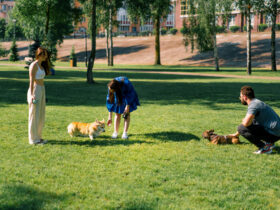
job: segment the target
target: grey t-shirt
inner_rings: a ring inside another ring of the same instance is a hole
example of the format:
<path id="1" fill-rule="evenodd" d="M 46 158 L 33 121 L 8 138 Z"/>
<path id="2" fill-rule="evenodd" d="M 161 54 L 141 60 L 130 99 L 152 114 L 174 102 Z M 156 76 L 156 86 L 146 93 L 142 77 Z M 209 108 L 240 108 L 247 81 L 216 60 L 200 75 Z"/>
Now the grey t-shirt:
<path id="1" fill-rule="evenodd" d="M 247 114 L 253 114 L 257 123 L 264 127 L 265 130 L 271 134 L 280 137 L 280 118 L 272 108 L 263 102 L 257 99 L 253 99 L 249 105 L 248 104 L 248 109 Z"/>

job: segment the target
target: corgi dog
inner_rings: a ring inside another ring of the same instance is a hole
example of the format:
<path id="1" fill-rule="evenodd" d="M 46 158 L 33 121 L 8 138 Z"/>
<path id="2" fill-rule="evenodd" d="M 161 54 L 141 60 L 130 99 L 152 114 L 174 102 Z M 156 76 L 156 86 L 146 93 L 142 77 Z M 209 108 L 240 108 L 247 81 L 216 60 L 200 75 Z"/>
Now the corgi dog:
<path id="1" fill-rule="evenodd" d="M 67 128 L 69 133 L 71 137 L 80 135 L 85 136 L 89 136 L 89 137 L 92 141 L 94 138 L 95 137 L 100 136 L 98 135 L 102 132 L 105 132 L 105 123 L 104 119 L 101 121 L 96 120 L 96 121 L 92 123 L 88 123 L 74 122 L 70 123 Z"/>

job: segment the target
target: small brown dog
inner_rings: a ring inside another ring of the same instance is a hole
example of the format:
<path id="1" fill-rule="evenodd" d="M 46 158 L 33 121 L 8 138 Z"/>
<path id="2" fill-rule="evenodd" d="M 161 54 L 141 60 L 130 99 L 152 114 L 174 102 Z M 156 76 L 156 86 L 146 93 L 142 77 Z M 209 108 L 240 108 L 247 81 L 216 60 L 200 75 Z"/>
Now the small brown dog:
<path id="1" fill-rule="evenodd" d="M 214 133 L 214 129 L 210 129 L 212 130 L 207 130 L 203 132 L 202 137 L 209 140 L 211 143 L 216 144 L 239 144 L 239 142 L 240 144 L 239 137 L 233 137 L 228 135 L 222 136 L 223 135 L 218 135 Z"/>
<path id="2" fill-rule="evenodd" d="M 69 133 L 71 137 L 79 135 L 85 136 L 89 136 L 91 140 L 93 140 L 95 136 L 96 138 L 101 132 L 105 132 L 105 122 L 103 118 L 103 121 L 100 121 L 96 120 L 96 121 L 92 123 L 88 123 L 74 122 L 70 123 L 67 128 Z"/>

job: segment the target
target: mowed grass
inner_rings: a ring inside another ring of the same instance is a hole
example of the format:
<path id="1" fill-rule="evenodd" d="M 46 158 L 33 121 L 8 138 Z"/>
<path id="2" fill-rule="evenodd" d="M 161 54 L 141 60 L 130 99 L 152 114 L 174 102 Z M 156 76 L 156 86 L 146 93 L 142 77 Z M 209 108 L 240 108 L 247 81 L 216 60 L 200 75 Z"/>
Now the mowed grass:
<path id="1" fill-rule="evenodd" d="M 241 105 L 238 98 L 240 87 L 246 84 L 253 86 L 256 92 L 256 96 L 269 104 L 280 114 L 279 81 L 206 77 L 192 76 L 148 74 L 124 71 L 113 69 L 94 71 L 95 85 L 85 83 L 86 74 L 85 70 L 56 69 L 56 76 L 49 76 L 45 82 L 48 101 L 46 111 L 46 122 L 43 137 L 48 140 L 48 144 L 41 146 L 32 146 L 28 144 L 28 107 L 26 101 L 26 94 L 28 87 L 28 71 L 22 67 L 2 66 L 0 70 L 0 186 L 0 209 L 280 209 L 280 181 L 279 152 L 269 155 L 255 155 L 251 153 L 257 148 L 241 137 L 242 144 L 218 146 L 211 144 L 200 136 L 204 130 L 214 128 L 217 133 L 222 134 L 234 133 L 246 112 L 247 107 Z M 80 137 L 70 138 L 66 130 L 67 125 L 73 121 L 91 122 L 97 119 L 107 119 L 108 115 L 105 103 L 107 91 L 107 83 L 113 78 L 121 75 L 129 77 L 138 93 L 141 105 L 132 115 L 129 140 L 111 139 L 113 127 L 106 127 L 106 131 L 93 141 Z"/>

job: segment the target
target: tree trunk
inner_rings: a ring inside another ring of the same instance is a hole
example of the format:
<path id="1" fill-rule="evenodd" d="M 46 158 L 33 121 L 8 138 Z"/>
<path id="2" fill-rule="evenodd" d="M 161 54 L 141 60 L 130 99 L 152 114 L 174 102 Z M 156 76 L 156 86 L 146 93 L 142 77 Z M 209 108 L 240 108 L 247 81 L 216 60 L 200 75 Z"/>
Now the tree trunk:
<path id="1" fill-rule="evenodd" d="M 110 0 L 109 15 L 109 66 L 113 66 L 114 65 L 113 62 L 113 41 L 112 32 L 113 28 L 112 19 L 113 19 L 112 14 L 112 4 Z"/>
<path id="2" fill-rule="evenodd" d="M 248 5 L 247 14 L 247 74 L 250 75 L 251 73 L 251 15 L 250 17 L 251 12 L 249 7 Z"/>
<path id="3" fill-rule="evenodd" d="M 277 0 L 273 0 L 273 7 L 272 11 L 273 11 L 272 17 L 272 21 L 271 36 L 271 70 L 273 71 L 277 71 L 276 60 L 276 37 L 275 30 L 276 26 L 277 12 Z"/>
<path id="4" fill-rule="evenodd" d="M 217 44 L 216 29 L 216 20 L 215 16 L 216 17 L 214 13 L 213 28 L 214 28 L 213 31 L 213 38 L 214 50 L 215 66 L 216 71 L 219 71 L 219 64 L 218 49 Z"/>
<path id="5" fill-rule="evenodd" d="M 94 64 L 96 51 L 96 0 L 91 0 L 92 5 L 91 22 L 91 29 L 92 35 L 91 40 L 92 38 L 91 45 L 91 52 L 89 58 L 87 72 L 87 83 L 91 84 L 94 83 L 93 76 L 93 72 L 92 72 Z"/>
<path id="6" fill-rule="evenodd" d="M 49 31 L 49 26 L 50 12 L 50 6 L 48 3 L 46 10 L 46 17 L 45 32 L 45 37 L 47 40 L 48 29 Z"/>
<path id="7" fill-rule="evenodd" d="M 241 15 L 241 30 L 240 28 L 241 32 L 243 32 L 244 22 L 244 12 L 242 12 Z"/>
<path id="8" fill-rule="evenodd" d="M 106 51 L 107 63 L 108 67 L 110 62 L 109 53 L 109 45 L 108 38 L 109 40 L 109 35 L 108 30 L 109 32 L 108 28 L 106 29 L 105 29 L 106 43 Z"/>
<path id="9" fill-rule="evenodd" d="M 155 65 L 161 65 L 160 54 L 160 16 L 157 16 L 155 19 L 156 34 L 155 39 Z"/>

